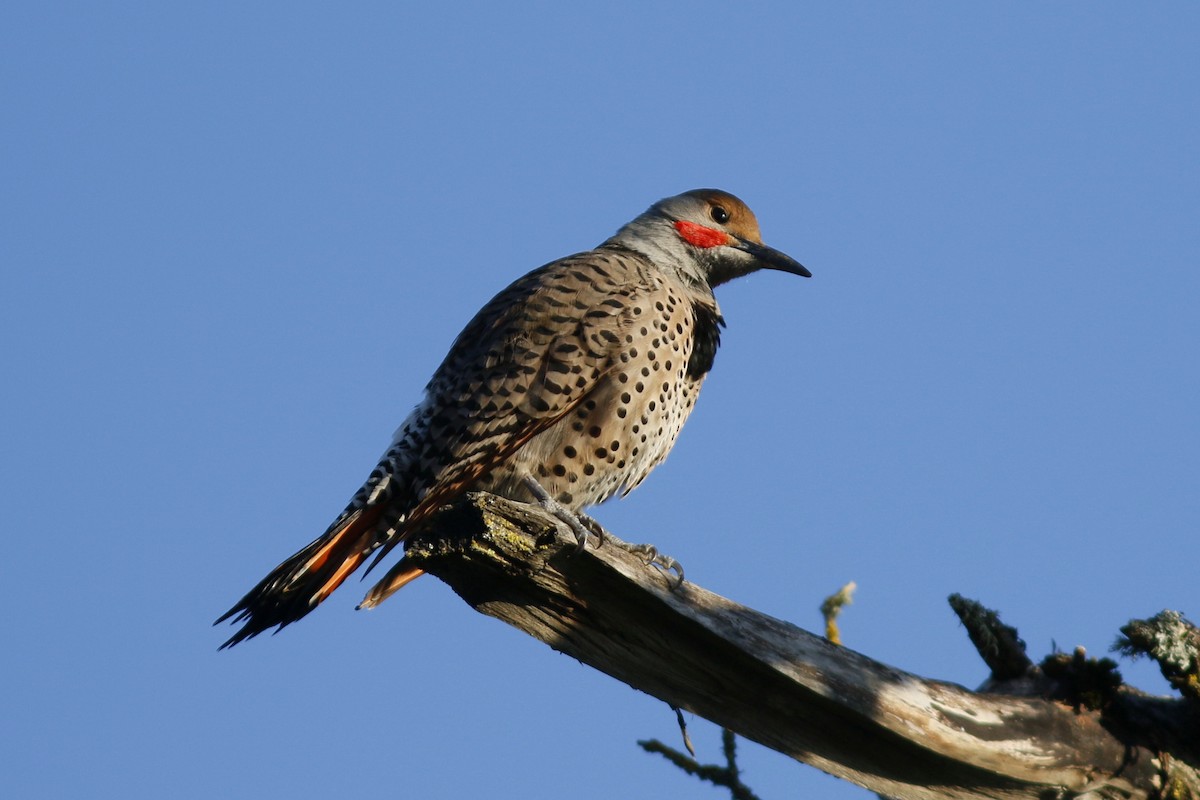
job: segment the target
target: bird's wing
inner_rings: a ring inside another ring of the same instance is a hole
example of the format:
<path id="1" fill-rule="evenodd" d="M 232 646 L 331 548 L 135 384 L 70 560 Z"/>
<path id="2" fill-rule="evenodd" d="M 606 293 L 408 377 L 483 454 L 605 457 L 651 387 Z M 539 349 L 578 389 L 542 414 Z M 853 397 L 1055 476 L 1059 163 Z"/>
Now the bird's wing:
<path id="1" fill-rule="evenodd" d="M 408 426 L 400 431 L 390 454 L 408 477 L 414 500 L 405 513 L 406 527 L 455 497 L 505 461 L 525 443 L 581 404 L 615 366 L 640 319 L 666 298 L 667 289 L 642 256 L 629 251 L 600 249 L 551 263 L 519 279 L 489 302 L 462 331 L 427 387 L 427 399 Z M 380 557 L 399 540 L 388 540 Z"/>

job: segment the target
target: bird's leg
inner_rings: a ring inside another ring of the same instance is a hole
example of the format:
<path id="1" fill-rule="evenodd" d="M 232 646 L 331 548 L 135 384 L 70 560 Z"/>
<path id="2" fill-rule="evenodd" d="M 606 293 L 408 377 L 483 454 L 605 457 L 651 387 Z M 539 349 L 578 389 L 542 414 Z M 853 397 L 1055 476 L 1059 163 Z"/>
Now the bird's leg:
<path id="1" fill-rule="evenodd" d="M 577 539 L 577 545 L 576 552 L 582 552 L 585 548 L 589 531 L 580 516 L 563 505 L 551 496 L 532 474 L 525 472 L 521 479 L 535 497 L 539 506 L 548 513 L 567 524 Z M 599 527 L 596 522 L 587 517 L 583 517 L 590 523 Z M 602 544 L 604 538 L 602 534 L 598 534 Z"/>
<path id="2" fill-rule="evenodd" d="M 607 532 L 600 523 L 588 515 L 570 510 L 553 498 L 531 473 L 527 472 L 520 478 L 537 500 L 538 505 L 548 513 L 567 524 L 577 538 L 576 553 L 584 551 L 589 531 L 598 538 L 597 547 L 609 542 L 641 559 L 646 565 L 656 567 L 668 574 L 675 573 L 677 577 L 670 586 L 672 592 L 678 590 L 684 583 L 684 572 L 681 564 L 669 556 L 659 553 L 655 546 L 647 544 L 630 544 Z"/>

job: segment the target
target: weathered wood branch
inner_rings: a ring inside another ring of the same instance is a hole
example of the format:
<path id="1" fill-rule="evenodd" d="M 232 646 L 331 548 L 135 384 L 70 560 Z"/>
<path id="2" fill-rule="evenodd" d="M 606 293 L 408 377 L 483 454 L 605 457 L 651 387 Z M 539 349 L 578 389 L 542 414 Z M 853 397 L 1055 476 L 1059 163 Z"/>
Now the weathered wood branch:
<path id="1" fill-rule="evenodd" d="M 1080 710 L 1040 697 L 974 693 L 958 686 L 905 673 L 688 583 L 673 593 L 664 574 L 612 543 L 579 553 L 565 526 L 536 508 L 476 493 L 442 512 L 410 542 L 405 557 L 452 587 L 467 603 L 638 689 L 824 771 L 890 797 L 947 800 L 966 798 L 1144 798 L 1200 796 L 1200 720 L 1178 700 L 1137 696 L 1130 691 L 1116 712 Z"/>

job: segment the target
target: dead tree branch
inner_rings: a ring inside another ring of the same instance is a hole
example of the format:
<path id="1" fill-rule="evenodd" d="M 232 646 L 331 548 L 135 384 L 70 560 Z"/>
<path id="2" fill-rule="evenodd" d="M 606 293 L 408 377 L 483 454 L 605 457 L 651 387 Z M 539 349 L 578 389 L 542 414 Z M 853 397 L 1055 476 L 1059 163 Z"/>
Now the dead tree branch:
<path id="1" fill-rule="evenodd" d="M 1079 709 L 1046 697 L 1005 695 L 1000 681 L 986 694 L 905 673 L 688 583 L 671 593 L 667 577 L 612 544 L 577 553 L 573 534 L 537 508 L 476 493 L 441 512 L 409 544 L 405 558 L 449 584 L 467 603 L 636 688 L 805 763 L 889 797 L 920 800 L 1094 798 L 1200 797 L 1200 717 L 1180 699 L 1145 697 L 1122 687 L 1118 699 L 1103 710 Z"/>

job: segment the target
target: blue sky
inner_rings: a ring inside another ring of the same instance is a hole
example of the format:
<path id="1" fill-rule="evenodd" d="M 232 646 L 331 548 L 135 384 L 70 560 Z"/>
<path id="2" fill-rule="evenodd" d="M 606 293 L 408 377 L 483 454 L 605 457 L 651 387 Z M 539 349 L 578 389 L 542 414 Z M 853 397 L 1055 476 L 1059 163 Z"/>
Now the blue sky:
<path id="1" fill-rule="evenodd" d="M 952 591 L 983 600 L 1019 628 L 1034 657 L 1080 645 L 1102 655 L 1125 620 L 1169 608 L 1200 615 L 1195 565 L 1200 546 L 1200 270 L 1200 14 L 1194 4 L 612 3 L 586 10 L 561 4 L 303 4 L 9 3 L 0 14 L 0 330 L 3 336 L 3 504 L 6 523 L 3 795 L 15 797 L 607 797 L 720 796 L 636 749 L 636 738 L 677 739 L 667 707 L 470 610 L 434 578 L 417 582 L 371 614 L 353 611 L 364 585 L 348 585 L 302 624 L 222 653 L 211 622 L 271 567 L 321 531 L 362 481 L 462 325 L 494 293 L 535 265 L 595 245 L 658 198 L 705 185 L 736 192 L 757 211 L 766 241 L 810 267 L 812 280 L 763 273 L 721 288 L 728 326 L 712 377 L 671 458 L 633 495 L 594 514 L 624 539 L 656 542 L 702 586 L 814 630 L 821 598 L 852 579 L 860 588 L 842 623 L 848 646 L 907 670 L 972 687 L 986 674 L 944 601 Z M 747 782 L 764 798 L 870 796 L 749 743 L 742 745 Z M 704 758 L 718 759 L 718 731 L 696 719 L 691 733 Z M 1148 664 L 1123 664 L 1127 677 L 1150 691 L 1167 691 Z"/>

